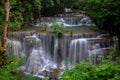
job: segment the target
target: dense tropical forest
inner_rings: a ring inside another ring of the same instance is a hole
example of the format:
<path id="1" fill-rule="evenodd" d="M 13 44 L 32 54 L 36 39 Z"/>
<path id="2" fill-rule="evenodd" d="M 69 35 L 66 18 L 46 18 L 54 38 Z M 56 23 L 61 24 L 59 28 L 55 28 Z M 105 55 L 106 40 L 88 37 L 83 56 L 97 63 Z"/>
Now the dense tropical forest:
<path id="1" fill-rule="evenodd" d="M 81 64 L 75 64 L 75 67 L 71 69 L 67 68 L 62 72 L 64 72 L 60 78 L 58 79 L 63 80 L 120 80 L 120 68 L 119 59 L 120 43 L 120 1 L 118 0 L 0 0 L 0 50 L 0 80 L 58 80 L 55 75 L 54 79 L 50 77 L 51 78 L 46 78 L 42 79 L 37 77 L 27 76 L 25 76 L 20 70 L 16 70 L 20 67 L 21 63 L 22 65 L 23 57 L 21 58 L 16 57 L 13 55 L 8 56 L 7 51 L 8 53 L 8 35 L 13 32 L 27 31 L 24 29 L 31 30 L 31 27 L 34 27 L 33 24 L 34 23 L 41 20 L 42 18 L 47 17 L 52 17 L 56 15 L 58 17 L 59 14 L 66 14 L 65 8 L 66 9 L 68 8 L 73 11 L 68 13 L 81 13 L 86 15 L 90 17 L 93 22 L 95 23 L 97 30 L 100 33 L 108 33 L 116 39 L 116 37 L 118 42 L 117 44 L 117 48 L 113 47 L 110 51 L 111 54 L 108 57 L 107 60 L 103 60 L 103 62 L 97 64 L 93 64 L 84 62 L 81 62 Z M 52 27 L 58 34 L 58 35 L 64 34 L 64 28 L 59 28 L 59 24 L 53 23 Z M 61 40 L 59 35 L 58 39 L 58 47 L 62 47 L 60 45 Z M 51 39 L 50 40 L 48 39 L 49 42 L 51 40 L 51 45 L 56 40 Z M 61 50 L 58 49 L 58 55 L 61 56 Z M 70 34 L 72 34 L 71 30 L 70 29 Z M 49 49 L 53 49 L 54 46 Z M 57 73 L 57 69 L 55 74 L 56 75 Z M 45 43 L 49 44 L 50 47 L 50 43 Z M 54 50 L 52 51 L 50 52 L 54 52 Z M 113 57 L 115 54 L 114 59 Z M 33 36 L 32 39 L 34 38 Z"/>

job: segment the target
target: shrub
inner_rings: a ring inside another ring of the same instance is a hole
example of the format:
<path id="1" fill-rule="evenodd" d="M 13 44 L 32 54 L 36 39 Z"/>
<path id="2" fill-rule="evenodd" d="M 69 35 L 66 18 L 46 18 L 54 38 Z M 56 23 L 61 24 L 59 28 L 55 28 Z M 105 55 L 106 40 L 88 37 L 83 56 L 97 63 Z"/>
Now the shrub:
<path id="1" fill-rule="evenodd" d="M 9 56 L 7 61 L 7 65 L 3 66 L 0 67 L 0 80 L 17 80 L 17 76 L 18 72 L 16 69 L 20 66 L 21 60 L 22 62 L 21 58 L 17 58 L 14 56 Z"/>
<path id="2" fill-rule="evenodd" d="M 18 22 L 10 22 L 9 25 L 8 30 L 11 31 L 16 31 L 20 30 L 20 23 Z"/>
<path id="3" fill-rule="evenodd" d="M 19 58 L 13 55 L 11 56 L 9 56 L 7 61 L 7 65 L 4 66 L 0 66 L 0 80 L 49 80 L 45 78 L 42 78 L 42 79 L 38 77 L 34 77 L 33 75 L 26 75 L 22 72 L 17 70 L 17 68 L 19 68 L 23 60 L 21 59 L 23 58 Z"/>
<path id="4" fill-rule="evenodd" d="M 74 68 L 70 70 L 69 69 L 65 70 L 64 74 L 61 76 L 60 80 L 120 80 L 120 75 L 119 77 L 120 73 L 120 65 L 118 65 L 114 63 L 109 61 L 105 61 L 102 65 L 95 65 L 85 62 L 80 63 L 82 64 L 76 64 Z"/>
<path id="5" fill-rule="evenodd" d="M 100 64 L 94 64 L 87 62 L 82 62 L 79 64 L 75 64 L 74 68 L 70 69 L 66 69 L 60 79 L 61 80 L 120 80 L 120 75 L 119 77 L 120 73 L 120 69 L 119 60 L 120 58 L 116 58 L 117 61 L 113 61 L 112 58 L 113 56 L 114 58 L 113 54 L 115 54 L 116 50 L 114 48 L 110 51 L 110 55 L 108 55 L 106 60 L 104 60 L 103 59 Z M 100 58 L 102 57 L 100 57 L 97 59 L 100 60 L 102 59 L 99 59 Z"/>
<path id="6" fill-rule="evenodd" d="M 62 34 L 64 30 L 64 25 L 61 23 L 53 22 L 51 26 L 50 27 L 54 29 L 55 33 L 60 34 Z"/>

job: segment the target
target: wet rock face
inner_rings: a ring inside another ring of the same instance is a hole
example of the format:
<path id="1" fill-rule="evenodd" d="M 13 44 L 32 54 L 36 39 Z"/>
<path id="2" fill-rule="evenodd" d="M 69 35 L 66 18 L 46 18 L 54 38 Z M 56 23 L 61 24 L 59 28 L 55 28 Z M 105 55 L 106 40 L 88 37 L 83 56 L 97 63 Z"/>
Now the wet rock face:
<path id="1" fill-rule="evenodd" d="M 36 43 L 36 38 L 34 37 L 28 36 L 26 37 L 25 38 L 25 42 L 26 50 L 30 49 L 35 47 Z"/>
<path id="2" fill-rule="evenodd" d="M 25 52 L 26 54 L 30 53 L 33 48 L 38 48 L 41 44 L 40 45 L 41 41 L 39 39 L 34 36 L 26 36 L 24 40 L 25 46 Z"/>
<path id="3" fill-rule="evenodd" d="M 51 68 L 49 71 L 45 70 L 44 70 L 42 74 L 45 76 L 48 76 L 50 80 L 53 79 L 58 80 L 60 74 L 60 70 L 56 68 L 55 70 L 55 68 Z"/>

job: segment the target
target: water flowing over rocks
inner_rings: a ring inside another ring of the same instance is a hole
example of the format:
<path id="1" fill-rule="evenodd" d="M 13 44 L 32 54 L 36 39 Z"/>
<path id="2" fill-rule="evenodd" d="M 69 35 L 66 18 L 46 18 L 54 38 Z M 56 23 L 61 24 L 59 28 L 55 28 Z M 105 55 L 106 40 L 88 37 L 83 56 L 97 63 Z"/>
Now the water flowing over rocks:
<path id="1" fill-rule="evenodd" d="M 77 26 L 82 27 L 83 26 L 88 27 L 95 26 L 95 24 L 91 19 L 90 17 L 84 14 L 76 13 L 68 13 L 70 14 L 67 13 L 65 14 L 59 14 L 54 17 L 42 17 L 39 21 L 39 19 L 33 22 L 32 25 L 38 27 L 47 27 L 51 26 L 53 22 L 57 22 L 59 24 L 63 24 L 63 26 L 68 27 L 76 27 Z"/>
<path id="2" fill-rule="evenodd" d="M 93 63 L 94 63 L 98 62 L 96 61 L 97 55 L 101 54 L 104 55 L 104 54 L 109 52 L 110 48 L 114 45 L 114 42 L 112 37 L 106 37 L 108 38 L 102 37 L 104 35 L 99 35 L 99 33 L 92 33 L 86 34 L 88 33 L 82 34 L 62 34 L 61 38 L 59 38 L 57 34 L 49 33 L 43 33 L 31 32 L 25 33 L 21 32 L 15 33 L 11 33 L 7 36 L 9 37 L 8 44 L 8 54 L 12 52 L 13 53 L 19 57 L 20 57 L 23 55 L 25 55 L 24 63 L 21 68 L 23 69 L 23 71 L 34 75 L 37 76 L 43 76 L 47 77 L 56 78 L 60 75 L 60 69 L 65 67 L 68 66 L 69 68 L 73 67 L 74 62 L 75 63 L 79 63 L 83 60 L 89 61 Z"/>

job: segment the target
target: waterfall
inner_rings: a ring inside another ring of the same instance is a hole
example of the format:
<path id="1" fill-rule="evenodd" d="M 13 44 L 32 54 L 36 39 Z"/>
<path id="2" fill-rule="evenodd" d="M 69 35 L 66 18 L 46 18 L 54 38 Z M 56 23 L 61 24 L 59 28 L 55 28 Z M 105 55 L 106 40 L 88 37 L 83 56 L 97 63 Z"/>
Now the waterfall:
<path id="1" fill-rule="evenodd" d="M 39 76 L 40 75 L 45 75 L 43 76 L 48 75 L 50 75 L 48 73 L 46 74 L 42 73 L 45 71 L 51 71 L 51 69 L 53 69 L 57 68 L 56 64 L 54 63 L 48 54 L 43 48 L 41 41 L 42 40 L 37 37 L 39 36 L 35 34 L 32 36 L 26 36 L 25 39 L 25 44 L 24 42 L 25 46 L 26 51 L 25 49 L 26 52 L 24 53 L 28 56 L 26 58 L 24 68 L 25 66 L 25 71 L 26 71 L 35 75 Z"/>
<path id="2" fill-rule="evenodd" d="M 69 55 L 69 59 L 72 64 L 75 63 L 79 63 L 84 60 L 85 62 L 85 60 L 89 61 L 93 63 L 97 63 L 96 61 L 98 56 L 101 55 L 103 57 L 105 57 L 105 54 L 108 54 L 111 48 L 114 44 L 113 40 L 112 39 L 107 37 L 107 39 L 105 38 L 100 38 L 99 36 L 95 38 L 85 38 L 75 39 L 71 40 L 70 45 Z"/>
<path id="3" fill-rule="evenodd" d="M 89 51 L 88 47 L 88 43 L 86 39 L 74 39 L 76 40 L 72 40 L 70 44 L 70 48 L 69 52 L 70 50 L 69 54 L 70 62 L 79 63 L 81 62 L 79 61 L 86 60 L 87 59 L 88 53 L 88 49 Z"/>
<path id="4" fill-rule="evenodd" d="M 23 55 L 22 51 L 22 47 L 20 42 L 16 40 L 8 40 L 8 48 L 7 53 L 11 55 L 12 54 L 16 55 L 17 57 L 21 57 Z"/>
<path id="5" fill-rule="evenodd" d="M 98 61 L 98 57 L 100 59 L 101 57 L 101 60 L 104 60 L 107 56 L 111 49 L 110 47 L 106 48 L 101 48 L 95 49 L 89 52 L 90 56 L 89 54 L 89 59 L 91 63 L 95 64 L 99 62 L 101 61 Z"/>
<path id="6" fill-rule="evenodd" d="M 95 33 L 75 34 L 63 34 L 60 39 L 56 34 L 40 33 L 35 32 L 27 33 L 19 32 L 17 33 L 10 33 L 8 37 L 9 37 L 8 44 L 8 54 L 13 53 L 19 57 L 20 57 L 23 55 L 25 55 L 26 56 L 24 62 L 21 69 L 25 72 L 28 73 L 32 74 L 36 76 L 46 76 L 48 77 L 52 75 L 52 77 L 59 73 L 59 69 L 66 66 L 71 66 L 75 63 L 79 63 L 84 60 L 87 61 L 89 61 L 93 63 L 97 63 L 96 59 L 98 55 L 102 54 L 103 55 L 109 52 L 109 50 L 113 45 L 114 44 L 112 38 L 110 37 L 104 38 L 106 37 L 101 37 L 100 38 L 99 33 Z"/>
<path id="7" fill-rule="evenodd" d="M 53 58 L 55 63 L 59 62 L 58 61 L 58 38 L 56 36 L 54 44 L 54 57 Z"/>
<path id="8" fill-rule="evenodd" d="M 68 27 L 79 26 L 95 26 L 95 25 L 89 17 L 85 16 L 86 17 L 54 17 L 46 18 L 48 17 L 44 18 L 43 22 L 44 20 L 44 24 L 46 20 L 46 24 L 49 26 L 51 26 L 52 22 L 62 23 L 63 25 Z M 41 23 L 43 23 L 42 21 Z"/>
<path id="9" fill-rule="evenodd" d="M 64 14 L 57 15 L 57 18 L 56 16 L 54 17 L 45 17 L 41 18 L 41 20 L 40 21 L 36 21 L 35 24 L 31 24 L 34 26 L 38 27 L 42 27 L 51 26 L 53 22 L 57 22 L 58 24 L 62 24 L 66 27 L 71 27 L 75 26 L 73 27 L 78 26 L 80 27 L 81 26 L 91 27 L 89 26 L 95 26 L 95 24 L 90 18 L 90 17 L 84 14 L 74 13 L 67 13 L 69 14 L 65 13 L 67 14 L 62 15 Z"/>

